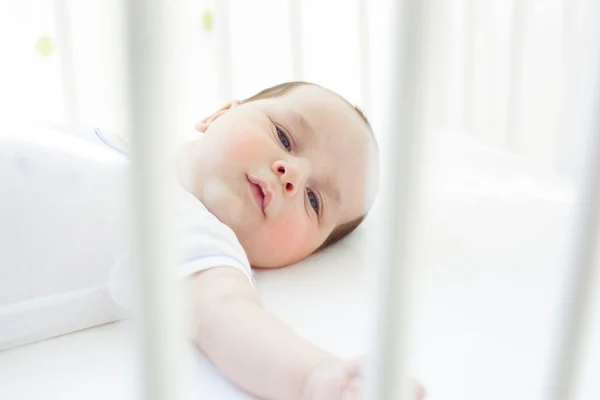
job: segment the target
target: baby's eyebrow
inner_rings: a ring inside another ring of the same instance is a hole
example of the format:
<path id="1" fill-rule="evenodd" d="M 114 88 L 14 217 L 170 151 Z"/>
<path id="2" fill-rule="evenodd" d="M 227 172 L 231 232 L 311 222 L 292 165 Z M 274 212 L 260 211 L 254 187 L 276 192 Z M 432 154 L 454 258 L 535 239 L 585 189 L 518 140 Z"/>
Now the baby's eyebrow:
<path id="1" fill-rule="evenodd" d="M 290 116 L 294 121 L 295 125 L 299 126 L 303 132 L 307 133 L 307 134 L 311 135 L 315 132 L 311 125 L 301 112 L 300 112 L 296 110 L 290 110 Z"/>

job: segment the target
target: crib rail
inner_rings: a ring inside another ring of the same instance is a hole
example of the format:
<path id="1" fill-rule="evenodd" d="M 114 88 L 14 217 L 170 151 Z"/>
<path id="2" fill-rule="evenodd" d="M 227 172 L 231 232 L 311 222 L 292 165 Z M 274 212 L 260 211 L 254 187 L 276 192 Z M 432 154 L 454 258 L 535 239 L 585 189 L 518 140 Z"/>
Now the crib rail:
<path id="1" fill-rule="evenodd" d="M 130 0 L 126 12 L 128 34 L 127 43 L 129 88 L 127 92 L 130 118 L 127 124 L 133 139 L 134 189 L 134 246 L 137 269 L 136 282 L 140 282 L 138 336 L 140 345 L 141 399 L 179 399 L 181 394 L 179 382 L 180 360 L 178 356 L 183 336 L 180 324 L 172 274 L 175 269 L 173 250 L 172 220 L 170 198 L 167 151 L 170 147 L 170 136 L 163 133 L 175 131 L 172 117 L 176 103 L 169 90 L 176 85 L 171 77 L 177 76 L 173 56 L 173 44 L 179 40 L 173 9 L 166 1 Z"/>
<path id="2" fill-rule="evenodd" d="M 422 49 L 426 41 L 424 35 L 427 28 L 427 19 L 423 2 L 407 0 L 395 2 L 391 12 L 392 40 L 390 41 L 391 67 L 390 83 L 386 95 L 387 102 L 385 131 L 387 136 L 386 154 L 382 155 L 384 171 L 396 171 L 387 175 L 382 191 L 384 210 L 378 222 L 378 232 L 371 236 L 371 254 L 380 254 L 373 261 L 382 268 L 374 293 L 378 296 L 376 303 L 378 317 L 372 347 L 368 399 L 389 399 L 408 400 L 413 398 L 407 377 L 409 356 L 408 339 L 410 331 L 412 248 L 415 226 L 413 217 L 417 202 L 420 138 L 423 134 L 424 114 L 422 107 L 422 81 L 419 73 L 424 67 Z"/>
<path id="3" fill-rule="evenodd" d="M 566 76 L 565 112 L 570 123 L 565 125 L 577 130 L 584 143 L 581 147 L 579 157 L 581 167 L 576 175 L 580 204 L 576 214 L 574 234 L 570 238 L 571 262 L 561 321 L 554 363 L 551 370 L 547 398 L 554 400 L 573 400 L 577 394 L 581 394 L 579 390 L 588 346 L 591 318 L 600 298 L 597 294 L 600 274 L 600 112 L 600 41 L 597 28 L 600 23 L 600 7 L 591 8 L 592 15 L 590 18 L 597 33 L 592 36 L 587 49 L 579 49 L 567 48 L 569 57 L 566 62 L 568 69 Z M 580 45 L 581 38 L 571 36 L 574 32 L 576 21 L 572 19 L 565 24 L 567 43 L 574 47 Z M 575 2 L 574 7 L 585 2 Z M 572 16 L 572 9 L 567 15 Z M 582 55 L 586 62 L 582 62 Z"/>

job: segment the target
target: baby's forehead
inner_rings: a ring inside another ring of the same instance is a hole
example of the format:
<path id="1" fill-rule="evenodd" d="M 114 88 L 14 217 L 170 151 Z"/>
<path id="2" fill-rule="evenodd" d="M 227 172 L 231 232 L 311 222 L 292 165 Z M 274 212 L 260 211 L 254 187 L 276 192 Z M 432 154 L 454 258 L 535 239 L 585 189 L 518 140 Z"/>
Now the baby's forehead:
<path id="1" fill-rule="evenodd" d="M 307 84 L 294 88 L 282 95 L 275 98 L 282 104 L 296 107 L 310 111 L 314 111 L 316 109 L 325 107 L 328 111 L 349 112 L 354 111 L 354 108 L 351 104 L 338 94 L 320 86 Z"/>
<path id="2" fill-rule="evenodd" d="M 276 107 L 288 118 L 306 132 L 308 138 L 321 143 L 320 150 L 325 151 L 335 160 L 344 164 L 351 161 L 354 165 L 359 161 L 358 157 L 367 153 L 376 148 L 374 137 L 370 127 L 366 119 L 360 111 L 338 94 L 327 89 L 314 85 L 305 85 L 294 89 L 284 95 L 277 98 Z"/>
<path id="3" fill-rule="evenodd" d="M 346 136 L 354 136 L 354 140 L 361 139 L 357 136 L 364 138 L 372 136 L 370 127 L 366 119 L 360 111 L 338 94 L 327 89 L 314 85 L 304 85 L 295 88 L 281 96 L 275 97 L 267 100 L 279 111 L 297 119 L 320 132 L 329 134 L 337 132 L 346 132 Z"/>

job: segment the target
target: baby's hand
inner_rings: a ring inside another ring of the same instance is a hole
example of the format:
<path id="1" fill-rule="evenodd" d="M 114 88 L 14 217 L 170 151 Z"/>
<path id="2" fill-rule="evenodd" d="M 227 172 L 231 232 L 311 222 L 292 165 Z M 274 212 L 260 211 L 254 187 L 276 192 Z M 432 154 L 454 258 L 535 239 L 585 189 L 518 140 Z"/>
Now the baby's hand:
<path id="1" fill-rule="evenodd" d="M 351 361 L 333 360 L 322 364 L 315 368 L 308 376 L 303 389 L 301 400 L 348 400 L 360 399 L 364 392 L 364 388 L 363 367 L 361 362 L 357 360 Z"/>
<path id="2" fill-rule="evenodd" d="M 357 400 L 365 398 L 364 372 L 364 364 L 362 360 L 345 361 L 341 360 L 334 360 L 320 365 L 312 371 L 305 382 L 302 394 L 302 400 Z M 415 400 L 424 400 L 424 388 L 418 383 L 414 381 L 415 393 Z"/>

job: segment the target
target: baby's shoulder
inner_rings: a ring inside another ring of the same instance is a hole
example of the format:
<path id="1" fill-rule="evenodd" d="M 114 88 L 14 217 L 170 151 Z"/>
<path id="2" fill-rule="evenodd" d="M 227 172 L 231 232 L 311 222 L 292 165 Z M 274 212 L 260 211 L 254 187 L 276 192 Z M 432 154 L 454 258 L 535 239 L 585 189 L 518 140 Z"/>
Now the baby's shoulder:
<path id="1" fill-rule="evenodd" d="M 176 207 L 180 217 L 178 221 L 179 227 L 178 234 L 179 249 L 182 260 L 181 270 L 182 275 L 188 275 L 194 272 L 220 266 L 230 266 L 238 269 L 248 276 L 253 283 L 250 264 L 244 249 L 232 229 L 223 223 L 215 216 L 194 196 L 181 188 L 176 196 L 179 203 Z"/>
<path id="2" fill-rule="evenodd" d="M 198 200 L 195 196 L 179 186 L 176 194 L 175 205 L 182 234 L 198 238 L 213 239 L 210 241 L 220 241 L 229 243 L 238 250 L 243 250 L 233 230 L 228 226 L 222 222 L 206 208 L 202 202 Z"/>

